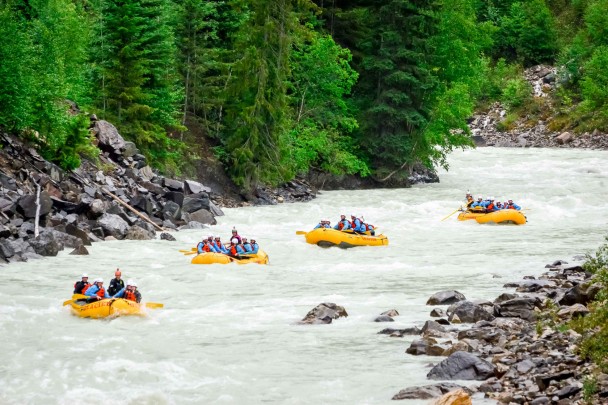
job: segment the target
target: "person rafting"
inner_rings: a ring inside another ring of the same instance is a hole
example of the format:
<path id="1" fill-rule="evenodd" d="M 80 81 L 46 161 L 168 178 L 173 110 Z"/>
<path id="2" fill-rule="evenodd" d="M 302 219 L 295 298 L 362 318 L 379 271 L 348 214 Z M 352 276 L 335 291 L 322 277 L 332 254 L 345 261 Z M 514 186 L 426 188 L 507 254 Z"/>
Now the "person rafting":
<path id="1" fill-rule="evenodd" d="M 259 246 L 256 241 L 255 239 L 251 239 L 251 245 L 252 249 L 251 254 L 257 254 L 259 250 Z"/>
<path id="2" fill-rule="evenodd" d="M 74 285 L 74 290 L 73 294 L 83 294 L 83 289 L 87 289 L 90 284 L 88 281 L 88 274 L 84 273 L 83 273 L 81 277 L 81 280 L 76 282 Z"/>
<path id="3" fill-rule="evenodd" d="M 364 234 L 367 230 L 367 228 L 363 221 L 359 218 L 354 215 L 351 215 L 351 223 L 350 221 L 351 228 L 355 233 Z"/>
<path id="4" fill-rule="evenodd" d="M 236 238 L 238 242 L 238 244 L 240 244 L 242 243 L 242 239 L 240 235 L 238 235 L 238 231 L 233 226 L 232 232 L 231 239 Z"/>
<path id="5" fill-rule="evenodd" d="M 335 225 L 333 229 L 344 231 L 351 229 L 351 225 L 349 221 L 347 220 L 345 215 L 343 213 L 338 223 Z"/>
<path id="6" fill-rule="evenodd" d="M 103 278 L 97 278 L 92 285 L 87 288 L 83 294 L 90 298 L 87 299 L 90 301 L 98 300 L 102 299 L 111 298 L 103 286 Z"/>
<path id="7" fill-rule="evenodd" d="M 331 228 L 330 221 L 325 220 L 321 220 L 313 229 L 324 228 Z"/>
<path id="8" fill-rule="evenodd" d="M 236 257 L 240 255 L 240 254 L 244 254 L 245 252 L 239 243 L 239 239 L 235 237 L 231 239 L 231 242 L 229 250 L 229 255 L 233 257 Z"/>
<path id="9" fill-rule="evenodd" d="M 252 253 L 252 247 L 250 243 L 248 241 L 246 237 L 243 237 L 242 240 L 242 246 L 246 254 L 248 254 Z"/>
<path id="10" fill-rule="evenodd" d="M 470 209 L 472 204 L 476 202 L 475 201 L 473 197 L 470 193 L 471 192 L 467 192 L 466 197 L 465 195 L 466 201 L 466 208 L 469 209 Z"/>
<path id="11" fill-rule="evenodd" d="M 197 250 L 198 254 L 206 253 L 210 252 L 213 253 L 217 253 L 217 250 L 210 244 L 208 239 L 203 239 L 197 246 Z"/>
<path id="12" fill-rule="evenodd" d="M 142 298 L 141 293 L 137 289 L 137 283 L 133 280 L 128 280 L 126 286 L 113 296 L 112 298 L 123 298 L 127 300 L 134 301 L 140 303 Z"/>
<path id="13" fill-rule="evenodd" d="M 509 199 L 505 208 L 506 209 L 510 209 L 521 210 L 521 207 L 518 205 L 514 203 L 512 199 Z"/>
<path id="14" fill-rule="evenodd" d="M 212 245 L 216 250 L 218 253 L 222 253 L 226 254 L 228 253 L 228 249 L 222 244 L 220 236 L 216 236 L 215 239 L 214 243 Z"/>
<path id="15" fill-rule="evenodd" d="M 482 196 L 477 196 L 477 200 L 473 203 L 470 205 L 470 209 L 478 208 L 485 208 L 483 198 Z"/>
<path id="16" fill-rule="evenodd" d="M 115 278 L 111 280 L 108 289 L 108 294 L 110 295 L 114 295 L 119 291 L 125 287 L 124 280 L 121 279 L 121 271 L 118 269 L 116 269 L 115 274 Z"/>

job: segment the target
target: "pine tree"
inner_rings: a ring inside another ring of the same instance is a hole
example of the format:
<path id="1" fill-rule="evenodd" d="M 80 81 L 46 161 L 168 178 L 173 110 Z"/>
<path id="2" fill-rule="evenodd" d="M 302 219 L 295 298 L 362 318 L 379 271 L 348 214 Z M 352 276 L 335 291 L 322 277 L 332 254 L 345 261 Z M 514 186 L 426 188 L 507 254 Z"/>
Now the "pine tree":
<path id="1" fill-rule="evenodd" d="M 134 141 L 157 163 L 176 164 L 178 157 L 175 150 L 178 145 L 167 136 L 167 130 L 178 127 L 178 102 L 181 96 L 177 82 L 176 59 L 176 49 L 173 33 L 170 27 L 172 12 L 171 3 L 167 0 L 102 0 L 98 36 L 103 37 L 103 41 L 98 41 L 99 67 L 97 77 L 97 84 L 102 90 L 97 98 L 96 103 L 102 115 L 114 121 L 123 135 Z"/>
<path id="2" fill-rule="evenodd" d="M 236 47 L 244 55 L 235 65 L 233 71 L 234 78 L 227 93 L 232 101 L 229 110 L 227 134 L 224 140 L 230 159 L 230 171 L 235 182 L 249 192 L 255 189 L 260 182 L 276 184 L 287 177 L 283 160 L 285 156 L 285 140 L 289 117 L 286 83 L 289 75 L 289 57 L 294 21 L 292 0 L 279 0 L 273 1 L 253 0 L 249 2 L 252 15 L 241 31 Z"/>

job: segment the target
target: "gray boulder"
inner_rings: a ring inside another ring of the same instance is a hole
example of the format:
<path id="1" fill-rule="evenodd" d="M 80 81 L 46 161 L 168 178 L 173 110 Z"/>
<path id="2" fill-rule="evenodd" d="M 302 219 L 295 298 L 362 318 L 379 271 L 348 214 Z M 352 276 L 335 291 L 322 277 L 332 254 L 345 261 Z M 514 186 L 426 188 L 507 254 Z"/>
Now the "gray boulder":
<path id="1" fill-rule="evenodd" d="M 447 290 L 445 291 L 441 291 L 434 294 L 428 299 L 426 305 L 447 305 L 455 303 L 460 301 L 464 301 L 466 299 L 464 295 L 457 291 L 453 290 Z"/>
<path id="2" fill-rule="evenodd" d="M 192 213 L 201 209 L 210 210 L 210 202 L 209 197 L 207 193 L 202 192 L 197 194 L 193 194 L 185 197 L 182 207 L 182 212 Z"/>
<path id="3" fill-rule="evenodd" d="M 470 394 L 473 393 L 468 388 L 452 383 L 445 382 L 436 384 L 419 387 L 410 387 L 402 390 L 391 398 L 394 400 L 417 399 L 428 399 L 437 398 L 449 392 L 459 389 L 463 389 Z"/>
<path id="4" fill-rule="evenodd" d="M 427 378 L 434 380 L 485 380 L 495 375 L 495 369 L 492 364 L 470 353 L 460 351 L 454 353 L 431 369 L 431 371 L 427 374 Z"/>
<path id="5" fill-rule="evenodd" d="M 328 324 L 332 323 L 332 320 L 337 319 L 341 317 L 347 317 L 348 315 L 345 309 L 341 306 L 337 305 L 334 303 L 323 303 L 318 305 L 310 311 L 307 314 L 299 323 L 302 324 Z"/>
<path id="6" fill-rule="evenodd" d="M 68 223 L 65 227 L 65 233 L 77 237 L 81 239 L 83 244 L 87 246 L 91 246 L 91 242 L 88 233 L 82 229 L 79 228 L 76 224 L 72 223 Z"/>
<path id="7" fill-rule="evenodd" d="M 118 154 L 121 154 L 121 149 L 125 149 L 125 142 L 123 137 L 119 133 L 115 126 L 104 120 L 100 120 L 95 122 L 93 129 L 93 134 L 98 138 L 98 145 L 100 149 Z"/>
<path id="8" fill-rule="evenodd" d="M 394 322 L 394 319 L 391 317 L 387 315 L 378 315 L 374 320 L 374 322 Z"/>
<path id="9" fill-rule="evenodd" d="M 71 252 L 68 254 L 73 255 L 89 255 L 89 253 L 85 246 L 83 245 L 82 245 L 77 248 L 76 248 Z"/>
<path id="10" fill-rule="evenodd" d="M 183 193 L 184 189 L 184 184 L 182 181 L 170 179 L 168 178 L 163 178 L 163 186 L 169 189 L 174 191 L 178 191 Z"/>
<path id="11" fill-rule="evenodd" d="M 207 192 L 207 193 L 211 192 L 211 189 L 198 182 L 190 180 L 185 180 L 184 183 L 185 192 L 188 194 L 196 194 L 202 192 Z"/>
<path id="12" fill-rule="evenodd" d="M 505 317 L 514 317 L 524 319 L 532 322 L 536 320 L 536 314 L 534 309 L 538 302 L 536 298 L 522 297 L 518 297 L 495 305 L 494 312 L 496 316 Z"/>
<path id="13" fill-rule="evenodd" d="M 481 306 L 473 303 L 469 301 L 460 301 L 450 306 L 447 311 L 449 321 L 453 320 L 455 315 L 459 318 L 461 322 L 466 323 L 474 323 L 480 321 L 490 321 L 494 319 L 494 316 L 487 311 Z"/>
<path id="14" fill-rule="evenodd" d="M 112 236 L 117 239 L 123 239 L 127 232 L 129 228 L 129 224 L 123 219 L 119 215 L 106 213 L 100 217 L 97 221 L 98 226 L 103 230 L 104 236 Z"/>
<path id="15" fill-rule="evenodd" d="M 130 227 L 125 236 L 125 239 L 130 240 L 150 240 L 155 239 L 155 233 L 148 230 L 135 225 Z"/>
<path id="16" fill-rule="evenodd" d="M 15 255 L 15 251 L 10 242 L 5 239 L 0 239 L 0 257 L 4 259 L 7 259 Z"/>
<path id="17" fill-rule="evenodd" d="M 213 216 L 213 214 L 209 211 L 205 209 L 201 209 L 189 214 L 188 213 L 188 217 L 189 221 L 194 221 L 205 224 L 215 225 L 217 222 Z"/>
<path id="18" fill-rule="evenodd" d="M 164 232 L 160 234 L 160 239 L 163 240 L 172 241 L 176 241 L 175 236 L 174 238 L 171 234 Z"/>
<path id="19" fill-rule="evenodd" d="M 23 214 L 25 218 L 35 218 L 36 212 L 36 194 L 31 194 L 23 196 L 19 199 L 18 203 L 18 207 L 19 211 Z M 53 204 L 50 195 L 45 191 L 40 192 L 40 210 L 39 215 L 42 216 L 47 214 L 51 211 Z"/>
<path id="20" fill-rule="evenodd" d="M 28 241 L 30 246 L 34 249 L 35 253 L 42 256 L 56 256 L 60 250 L 63 250 L 63 246 L 55 238 L 54 234 L 51 232 L 41 232 L 37 238 L 33 238 Z"/>

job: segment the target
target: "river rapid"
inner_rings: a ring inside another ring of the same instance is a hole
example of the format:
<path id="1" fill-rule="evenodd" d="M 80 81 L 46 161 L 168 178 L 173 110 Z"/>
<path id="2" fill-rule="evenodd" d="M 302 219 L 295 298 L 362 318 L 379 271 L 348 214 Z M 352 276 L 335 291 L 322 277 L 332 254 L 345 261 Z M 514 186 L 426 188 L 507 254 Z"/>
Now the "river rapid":
<path id="1" fill-rule="evenodd" d="M 404 354 L 414 337 L 392 338 L 376 333 L 386 327 L 422 326 L 432 308 L 424 305 L 430 295 L 444 289 L 457 289 L 469 299 L 491 299 L 508 290 L 501 285 L 543 272 L 544 264 L 593 251 L 603 242 L 608 222 L 608 152 L 559 149 L 481 149 L 452 154 L 450 172 L 440 172 L 441 182 L 406 189 L 324 192 L 311 203 L 229 209 L 210 230 L 174 232 L 177 241 L 119 241 L 98 243 L 89 248 L 90 256 L 69 256 L 65 250 L 58 257 L 4 266 L 0 271 L 0 404 L 296 404 L 386 404 L 402 388 L 433 383 L 425 379 L 429 366 L 442 358 Z M 136 278 L 145 301 L 162 302 L 166 308 L 151 312 L 147 318 L 119 318 L 109 321 L 73 317 L 62 302 L 70 298 L 74 282 L 86 271 L 91 278 L 104 277 L 106 287 L 119 266 L 125 279 Z M 311 229 L 322 217 L 335 223 L 341 213 L 362 215 L 390 238 L 389 247 L 362 247 L 348 250 L 326 249 L 305 243 L 294 231 Z M 194 265 L 177 250 L 191 247 L 203 236 L 219 234 L 226 240 L 234 225 L 242 236 L 255 237 L 270 257 L 270 265 Z M 506 199 L 510 197 L 525 208 L 529 223 L 523 226 L 496 226 L 456 221 L 456 215 L 440 221 L 461 204 L 466 191 Z M 332 302 L 345 307 L 349 315 L 329 325 L 296 325 L 307 312 L 321 302 Z M 376 323 L 372 320 L 382 312 L 394 308 L 400 312 L 394 323 Z M 477 398 L 474 404 L 489 403 Z"/>

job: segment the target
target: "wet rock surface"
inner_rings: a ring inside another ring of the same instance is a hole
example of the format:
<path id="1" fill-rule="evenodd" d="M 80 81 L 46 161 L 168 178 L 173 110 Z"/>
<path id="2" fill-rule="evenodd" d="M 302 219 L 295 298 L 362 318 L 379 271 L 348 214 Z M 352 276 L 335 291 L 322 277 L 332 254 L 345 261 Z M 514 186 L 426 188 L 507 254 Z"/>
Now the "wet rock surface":
<path id="1" fill-rule="evenodd" d="M 553 131 L 548 127 L 554 117 L 550 116 L 534 122 L 528 117 L 522 117 L 506 129 L 499 130 L 508 113 L 505 107 L 499 103 L 494 103 L 487 111 L 475 114 L 469 121 L 469 126 L 474 140 L 477 146 L 509 147 L 532 147 L 608 149 L 608 135 L 598 130 L 579 134 L 568 131 Z M 556 75 L 556 68 L 551 66 L 538 65 L 525 69 L 524 76 L 533 88 L 533 96 L 549 104 L 549 109 L 552 109 L 549 96 L 557 90 Z"/>
<path id="2" fill-rule="evenodd" d="M 380 332 L 394 338 L 416 335 L 406 350 L 407 355 L 446 356 L 431 368 L 426 378 L 442 380 L 471 380 L 484 381 L 479 385 L 468 387 L 469 393 L 495 400 L 500 404 L 608 404 L 608 375 L 602 373 L 591 363 L 576 353 L 582 337 L 574 331 L 559 327 L 557 323 L 587 315 L 588 309 L 582 302 L 589 303 L 589 295 L 598 289 L 594 277 L 579 266 L 571 266 L 560 260 L 546 266 L 547 272 L 538 277 L 530 277 L 504 285 L 518 291 L 503 293 L 492 302 L 474 303 L 465 300 L 454 303 L 446 310 L 450 316 L 459 318 L 460 323 L 448 322 L 445 326 L 436 321 L 427 321 L 422 329 L 415 327 L 404 329 L 385 329 Z M 408 388 L 396 393 L 393 399 L 419 399 L 438 398 L 449 392 L 454 392 L 451 397 L 471 401 L 465 395 L 454 393 L 461 387 L 455 384 L 443 383 L 441 390 L 438 385 Z M 583 385 L 593 375 L 598 389 L 588 402 L 583 401 Z M 443 308 L 434 308 L 433 315 L 443 314 Z M 440 296 L 445 292 L 439 292 L 433 296 Z"/>

